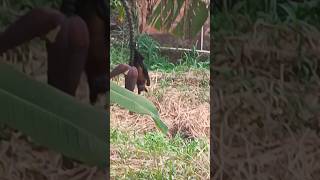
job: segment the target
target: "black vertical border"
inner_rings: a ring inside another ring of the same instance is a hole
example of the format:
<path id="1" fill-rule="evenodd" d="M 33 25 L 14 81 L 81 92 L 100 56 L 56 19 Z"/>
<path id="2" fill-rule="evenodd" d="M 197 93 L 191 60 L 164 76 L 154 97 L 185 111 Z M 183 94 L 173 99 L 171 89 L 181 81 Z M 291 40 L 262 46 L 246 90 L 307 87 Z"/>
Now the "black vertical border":
<path id="1" fill-rule="evenodd" d="M 107 143 L 106 152 L 106 179 L 110 179 L 110 77 L 109 79 L 110 75 L 110 16 L 111 18 L 110 11 L 110 2 L 109 0 L 105 0 L 107 11 L 107 16 L 109 16 L 105 19 L 107 20 L 106 26 L 106 32 L 105 37 L 106 35 L 105 54 L 105 60 L 109 62 L 107 67 L 107 77 L 109 78 L 108 81 L 109 85 L 106 94 L 106 124 L 107 122 L 106 128 L 106 145 Z"/>
<path id="2" fill-rule="evenodd" d="M 213 66 L 213 26 L 212 28 L 213 22 L 213 15 L 214 0 L 210 1 L 210 15 L 209 13 L 210 19 L 210 81 L 209 83 L 210 87 L 209 91 L 210 89 L 210 155 L 209 153 L 210 159 L 210 179 L 212 179 L 214 174 L 214 168 L 215 170 L 213 163 L 213 156 L 215 147 L 214 146 L 214 141 L 213 137 L 214 129 L 213 110 L 214 106 L 213 89 Z"/>

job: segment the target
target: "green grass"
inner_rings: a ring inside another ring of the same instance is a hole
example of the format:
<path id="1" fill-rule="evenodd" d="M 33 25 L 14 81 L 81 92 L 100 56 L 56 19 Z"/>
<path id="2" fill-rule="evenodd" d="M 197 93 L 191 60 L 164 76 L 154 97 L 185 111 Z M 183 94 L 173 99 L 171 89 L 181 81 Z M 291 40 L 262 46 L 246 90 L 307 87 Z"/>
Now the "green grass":
<path id="1" fill-rule="evenodd" d="M 128 179 L 163 179 L 164 177 L 167 179 L 173 179 L 185 177 L 193 177 L 198 179 L 201 175 L 201 172 L 205 173 L 206 169 L 199 169 L 199 163 L 206 163 L 197 161 L 203 156 L 208 155 L 209 145 L 206 141 L 200 139 L 190 140 L 182 139 L 178 134 L 175 138 L 170 139 L 157 132 L 150 132 L 143 135 L 130 135 L 125 132 L 122 132 L 116 129 L 111 129 L 111 136 L 110 140 L 113 148 L 118 149 L 118 155 L 120 160 L 112 161 L 111 174 L 117 178 Z M 120 172 L 112 170 L 113 166 L 121 169 Z M 129 166 L 133 164 L 136 164 L 134 168 Z M 135 163 L 129 161 L 135 159 Z M 208 157 L 206 156 L 208 161 L 209 161 Z M 208 162 L 207 166 L 209 166 Z"/>
<path id="2" fill-rule="evenodd" d="M 302 3 L 292 1 L 290 2 L 286 0 L 276 0 L 264 1 L 248 0 L 246 1 L 235 1 L 229 2 L 227 7 L 222 10 L 214 9 L 211 15 L 211 29 L 214 37 L 218 38 L 218 39 L 227 35 L 236 35 L 245 34 L 255 23 L 260 22 L 266 22 L 272 24 L 280 25 L 301 26 L 315 27 L 320 28 L 320 1 L 314 0 L 304 1 L 306 2 Z"/>
<path id="3" fill-rule="evenodd" d="M 191 52 L 185 52 L 183 56 L 174 63 L 170 62 L 169 58 L 161 55 L 159 48 L 159 44 L 149 36 L 144 34 L 139 36 L 137 41 L 139 52 L 143 55 L 145 59 L 145 63 L 149 70 L 153 71 L 168 72 L 168 73 L 173 72 L 184 72 L 193 69 L 209 70 L 210 60 L 209 58 L 204 58 L 200 56 L 200 54 L 195 51 L 195 47 Z M 129 51 L 128 46 L 124 43 L 112 44 L 110 51 L 111 63 L 111 68 L 114 68 L 117 64 L 124 63 L 128 63 L 129 57 Z"/>

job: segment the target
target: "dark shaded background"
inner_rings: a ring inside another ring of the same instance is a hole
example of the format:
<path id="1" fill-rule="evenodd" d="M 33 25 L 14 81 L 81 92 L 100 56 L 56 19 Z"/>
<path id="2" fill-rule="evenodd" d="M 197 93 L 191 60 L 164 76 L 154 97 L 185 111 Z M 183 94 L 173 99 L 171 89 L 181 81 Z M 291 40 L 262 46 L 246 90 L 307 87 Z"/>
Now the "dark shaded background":
<path id="1" fill-rule="evenodd" d="M 320 175 L 319 150 L 320 143 L 318 135 L 319 129 L 319 114 L 320 110 L 319 97 L 319 41 L 320 36 L 319 27 L 320 1 L 290 1 L 286 0 L 260 1 L 251 0 L 245 1 L 231 1 L 216 1 L 211 10 L 211 28 L 212 32 L 211 47 L 211 128 L 211 175 L 213 179 L 244 179 L 266 179 L 285 180 L 318 179 Z"/>

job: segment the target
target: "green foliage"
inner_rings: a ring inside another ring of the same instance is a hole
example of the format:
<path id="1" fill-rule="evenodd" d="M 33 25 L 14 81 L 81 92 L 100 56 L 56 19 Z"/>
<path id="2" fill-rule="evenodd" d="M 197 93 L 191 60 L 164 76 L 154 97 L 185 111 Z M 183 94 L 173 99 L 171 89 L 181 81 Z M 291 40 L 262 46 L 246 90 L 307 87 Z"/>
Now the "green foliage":
<path id="1" fill-rule="evenodd" d="M 125 15 L 125 10 L 120 0 L 111 0 L 110 2 L 110 6 L 112 10 L 115 10 L 118 14 L 118 19 L 122 21 L 123 19 L 124 21 Z"/>
<path id="2" fill-rule="evenodd" d="M 251 27 L 254 22 L 266 22 L 274 24 L 281 24 L 285 23 L 297 25 L 302 25 L 311 24 L 317 27 L 320 27 L 319 15 L 320 17 L 320 1 L 314 0 L 307 1 L 302 3 L 292 1 L 282 0 L 258 1 L 254 0 L 242 1 L 227 1 L 226 6 L 223 6 L 221 11 L 217 10 L 216 9 L 212 15 L 211 28 L 215 33 L 213 34 L 218 38 L 222 36 L 221 33 L 227 35 L 234 35 L 238 33 L 245 32 Z M 233 31 L 237 29 L 238 31 Z"/>
<path id="3" fill-rule="evenodd" d="M 145 57 L 145 61 L 144 61 L 147 66 L 149 70 L 155 70 L 165 72 L 181 72 L 189 70 L 190 68 L 197 69 L 204 69 L 208 70 L 210 62 L 209 57 L 203 58 L 196 52 L 195 46 L 191 52 L 185 52 L 180 60 L 177 60 L 177 63 L 170 62 L 168 58 L 160 54 L 159 43 L 146 34 L 142 34 L 137 37 L 137 42 L 140 53 Z M 111 60 L 111 68 L 115 67 L 115 65 L 123 63 L 128 63 L 129 55 L 129 51 L 126 44 L 122 43 L 118 43 L 111 46 L 110 54 Z"/>
<path id="4" fill-rule="evenodd" d="M 153 133 L 147 133 L 144 137 L 143 139 L 138 139 L 137 143 L 136 141 L 136 146 L 149 152 L 150 153 L 156 154 L 161 153 L 159 154 L 164 153 L 168 151 L 175 153 L 180 156 L 185 156 L 183 157 L 187 159 L 192 157 L 198 153 L 199 153 L 199 149 L 208 148 L 204 143 L 197 139 L 193 140 L 186 140 L 182 138 L 179 134 L 174 137 L 173 139 L 169 139 L 162 135 L 157 133 L 151 132 Z M 179 147 L 184 147 L 182 148 Z"/>
<path id="5" fill-rule="evenodd" d="M 152 165 L 147 166 L 140 164 L 146 168 L 134 169 L 130 168 L 121 178 L 132 179 L 163 179 L 164 177 L 168 179 L 181 179 L 187 177 L 195 178 L 201 176 L 200 171 L 206 171 L 203 169 L 197 169 L 196 164 L 197 164 L 196 159 L 209 153 L 209 144 L 205 141 L 201 139 L 189 140 L 184 139 L 178 134 L 171 139 L 166 138 L 163 134 L 155 132 L 149 132 L 144 135 L 130 135 L 125 132 L 120 131 L 116 129 L 111 129 L 110 141 L 113 147 L 119 149 L 123 160 L 134 158 L 138 163 L 141 159 L 144 163 L 149 159 L 153 161 Z M 112 162 L 111 169 L 118 164 Z M 119 172 L 115 173 L 119 175 Z"/>
<path id="6" fill-rule="evenodd" d="M 120 0 L 110 0 L 110 4 L 111 8 L 115 8 L 121 6 L 122 6 L 122 4 Z"/>
<path id="7" fill-rule="evenodd" d="M 137 38 L 137 42 L 139 50 L 141 53 L 145 58 L 145 62 L 147 66 L 148 66 L 150 70 L 163 70 L 165 71 L 174 69 L 175 65 L 173 63 L 169 62 L 168 58 L 164 57 L 163 58 L 160 54 L 160 48 L 159 50 L 160 45 L 159 43 L 146 34 L 142 34 Z"/>
<path id="8" fill-rule="evenodd" d="M 209 58 L 203 60 L 200 55 L 196 52 L 196 48 L 194 46 L 191 52 L 185 52 L 182 58 L 183 59 L 177 60 L 177 64 L 172 63 L 168 58 L 160 55 L 159 43 L 157 42 L 149 36 L 145 34 L 141 34 L 137 39 L 139 50 L 143 55 L 146 59 L 145 62 L 149 68 L 149 69 L 154 70 L 158 70 L 166 72 L 179 71 L 185 71 L 191 68 L 197 69 L 201 68 L 205 69 L 209 69 L 209 66 L 210 62 Z"/>
<path id="9" fill-rule="evenodd" d="M 183 58 L 181 62 L 180 60 L 180 67 L 190 67 L 194 69 L 209 69 L 210 61 L 209 59 L 201 59 L 201 57 L 198 52 L 197 52 L 195 47 L 193 47 L 191 52 L 185 52 Z"/>
<path id="10" fill-rule="evenodd" d="M 282 12 L 280 12 L 282 15 L 282 21 L 290 22 L 305 21 L 310 24 L 316 24 L 318 27 L 320 24 L 319 25 L 320 6 L 320 2 L 318 1 L 312 0 L 314 1 L 310 1 L 303 3 L 292 2 L 288 3 L 283 3 L 279 5 L 281 8 Z"/>
<path id="11" fill-rule="evenodd" d="M 106 166 L 106 158 L 108 145 L 105 138 L 109 122 L 105 111 L 96 109 L 91 106 L 80 103 L 72 97 L 61 92 L 54 88 L 42 83 L 33 80 L 29 78 L 24 74 L 15 70 L 7 64 L 0 63 L 0 70 L 1 74 L 0 79 L 0 107 L 0 121 L 10 126 L 23 132 L 31 137 L 36 142 L 42 145 L 57 151 L 65 155 L 84 162 L 91 165 L 97 165 L 103 168 Z"/>
<path id="12" fill-rule="evenodd" d="M 116 103 L 121 106 L 131 111 L 141 114 L 145 114 L 150 115 L 153 119 L 157 127 L 165 134 L 167 134 L 168 128 L 161 120 L 160 118 L 157 110 L 153 103 L 148 100 L 144 97 L 139 95 L 137 95 L 130 91 L 117 85 L 111 81 L 110 82 L 111 87 L 110 90 L 110 102 L 112 103 Z"/>
<path id="13" fill-rule="evenodd" d="M 175 35 L 182 37 L 193 37 L 200 31 L 202 26 L 207 19 L 209 14 L 209 11 L 206 6 L 205 2 L 199 0 L 187 1 L 189 2 L 185 7 L 184 5 L 186 1 L 180 0 L 170 0 L 166 1 L 161 1 L 154 9 L 151 15 L 148 19 L 148 24 L 155 27 L 156 29 L 169 31 Z M 183 7 L 185 8 L 185 13 L 179 21 L 175 27 L 174 25 L 180 12 Z"/>
<path id="14" fill-rule="evenodd" d="M 160 48 L 160 44 L 149 36 L 150 35 L 145 34 L 141 34 L 141 35 L 137 37 L 137 41 L 139 52 L 143 54 L 146 59 L 148 59 L 147 64 L 148 62 L 148 65 L 156 63 L 154 61 L 158 59 L 159 59 L 159 55 L 160 51 L 159 46 Z"/>
<path id="15" fill-rule="evenodd" d="M 116 65 L 121 64 L 127 64 L 129 60 L 129 52 L 128 48 L 123 46 L 124 45 L 114 45 L 110 47 L 110 60 L 111 68 L 114 68 Z"/>

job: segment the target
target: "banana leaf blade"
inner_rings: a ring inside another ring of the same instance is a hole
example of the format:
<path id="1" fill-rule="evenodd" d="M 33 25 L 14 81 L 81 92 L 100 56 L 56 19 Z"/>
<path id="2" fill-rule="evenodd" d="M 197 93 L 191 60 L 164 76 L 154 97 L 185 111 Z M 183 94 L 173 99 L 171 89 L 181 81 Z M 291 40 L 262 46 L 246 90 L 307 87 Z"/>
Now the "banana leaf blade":
<path id="1" fill-rule="evenodd" d="M 128 109 L 128 110 L 136 113 L 150 115 L 154 121 L 158 129 L 159 128 L 160 129 L 162 133 L 167 134 L 168 130 L 168 127 L 162 122 L 160 118 L 157 110 L 153 103 L 149 101 L 149 100 L 142 96 L 134 94 L 134 93 L 124 88 L 119 86 L 113 82 L 111 80 L 110 83 L 110 101 L 111 103 L 115 103 L 119 105 L 124 108 Z"/>
<path id="2" fill-rule="evenodd" d="M 11 127 L 19 130 L 30 136 L 36 143 L 57 151 L 67 156 L 83 162 L 89 165 L 96 165 L 103 168 L 106 168 L 107 152 L 108 145 L 107 142 L 107 129 L 109 124 L 109 120 L 106 111 L 96 109 L 88 105 L 82 104 L 70 96 L 44 83 L 35 81 L 15 69 L 9 65 L 0 62 L 0 122 L 7 124 Z"/>

